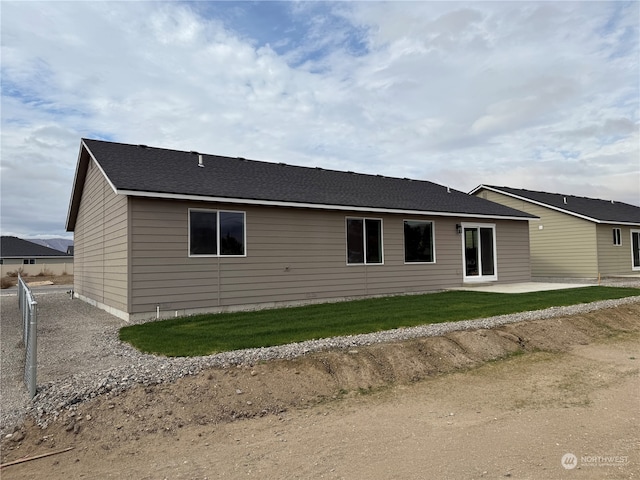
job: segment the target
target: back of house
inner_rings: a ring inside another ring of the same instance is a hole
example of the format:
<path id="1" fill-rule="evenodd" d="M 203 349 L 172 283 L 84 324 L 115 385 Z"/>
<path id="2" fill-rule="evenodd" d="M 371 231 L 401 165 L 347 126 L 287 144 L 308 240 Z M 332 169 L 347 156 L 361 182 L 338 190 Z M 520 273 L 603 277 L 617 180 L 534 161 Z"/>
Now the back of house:
<path id="1" fill-rule="evenodd" d="M 529 223 L 535 216 L 427 181 L 369 175 L 126 144 L 84 139 L 81 143 L 66 229 L 74 232 L 75 295 L 127 320 L 296 304 L 383 295 L 425 292 L 476 282 L 518 282 L 530 280 Z"/>

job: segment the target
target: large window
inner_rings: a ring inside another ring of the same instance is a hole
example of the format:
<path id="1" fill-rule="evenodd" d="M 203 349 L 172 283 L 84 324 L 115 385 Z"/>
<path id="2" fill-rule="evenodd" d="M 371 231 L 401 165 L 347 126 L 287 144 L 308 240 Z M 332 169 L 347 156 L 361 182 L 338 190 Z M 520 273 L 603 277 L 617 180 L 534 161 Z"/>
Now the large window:
<path id="1" fill-rule="evenodd" d="M 433 222 L 422 221 L 404 220 L 404 239 L 405 263 L 435 263 L 433 226 Z"/>
<path id="2" fill-rule="evenodd" d="M 245 212 L 237 212 L 209 210 L 189 209 L 189 256 L 245 256 Z"/>
<path id="3" fill-rule="evenodd" d="M 383 263 L 382 226 L 382 220 L 378 219 L 358 218 L 347 218 L 347 264 L 379 264 Z"/>

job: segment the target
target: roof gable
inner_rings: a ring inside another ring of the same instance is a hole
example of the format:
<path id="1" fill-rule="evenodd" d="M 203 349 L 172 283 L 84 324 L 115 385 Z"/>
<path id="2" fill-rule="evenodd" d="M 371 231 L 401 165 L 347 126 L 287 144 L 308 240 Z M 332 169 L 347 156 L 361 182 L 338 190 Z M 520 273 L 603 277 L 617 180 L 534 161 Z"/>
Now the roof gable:
<path id="1" fill-rule="evenodd" d="M 569 195 L 536 191 L 507 187 L 487 185 L 480 185 L 470 193 L 474 194 L 483 189 L 489 190 L 553 209 L 564 213 L 598 223 L 640 225 L 640 207 L 622 202 Z"/>
<path id="2" fill-rule="evenodd" d="M 0 257 L 5 258 L 21 258 L 50 257 L 71 257 L 67 253 L 12 236 L 2 236 L 0 239 Z"/>
<path id="3" fill-rule="evenodd" d="M 427 181 L 396 178 L 274 163 L 150 147 L 84 139 L 82 143 L 66 229 L 72 230 L 86 170 L 86 164 L 90 158 L 94 159 L 116 193 L 120 194 L 225 201 L 237 201 L 259 204 L 279 204 L 312 208 L 326 208 L 337 207 L 386 211 L 424 212 L 454 215 L 523 219 L 536 218 L 529 214 Z M 198 166 L 200 154 L 203 166 Z"/>

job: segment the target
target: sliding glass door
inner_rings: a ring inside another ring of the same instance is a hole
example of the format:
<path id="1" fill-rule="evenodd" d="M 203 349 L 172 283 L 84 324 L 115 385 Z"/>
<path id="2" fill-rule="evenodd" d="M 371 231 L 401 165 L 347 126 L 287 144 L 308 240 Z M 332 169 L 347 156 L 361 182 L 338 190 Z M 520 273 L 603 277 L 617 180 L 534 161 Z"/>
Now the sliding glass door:
<path id="1" fill-rule="evenodd" d="M 495 225 L 491 224 L 463 224 L 463 249 L 464 271 L 464 281 L 493 281 L 497 280 L 496 248 L 495 235 Z"/>

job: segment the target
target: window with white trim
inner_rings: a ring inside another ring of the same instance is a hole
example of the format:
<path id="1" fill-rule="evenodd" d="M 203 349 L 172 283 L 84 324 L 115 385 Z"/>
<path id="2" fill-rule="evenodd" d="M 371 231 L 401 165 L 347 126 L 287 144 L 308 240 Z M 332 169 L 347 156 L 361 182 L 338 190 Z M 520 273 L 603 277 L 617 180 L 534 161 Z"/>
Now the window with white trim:
<path id="1" fill-rule="evenodd" d="M 404 243 L 405 263 L 434 263 L 435 261 L 433 222 L 428 221 L 408 220 L 404 220 Z"/>
<path id="2" fill-rule="evenodd" d="M 613 245 L 616 246 L 620 246 L 622 245 L 621 236 L 621 229 L 619 228 L 613 228 Z"/>
<path id="3" fill-rule="evenodd" d="M 383 264 L 382 223 L 382 219 L 360 218 L 346 218 L 346 225 L 347 247 L 347 264 Z"/>
<path id="4" fill-rule="evenodd" d="M 246 256 L 245 246 L 246 242 L 245 213 L 237 211 L 207 210 L 200 209 L 189 209 L 189 256 Z"/>

